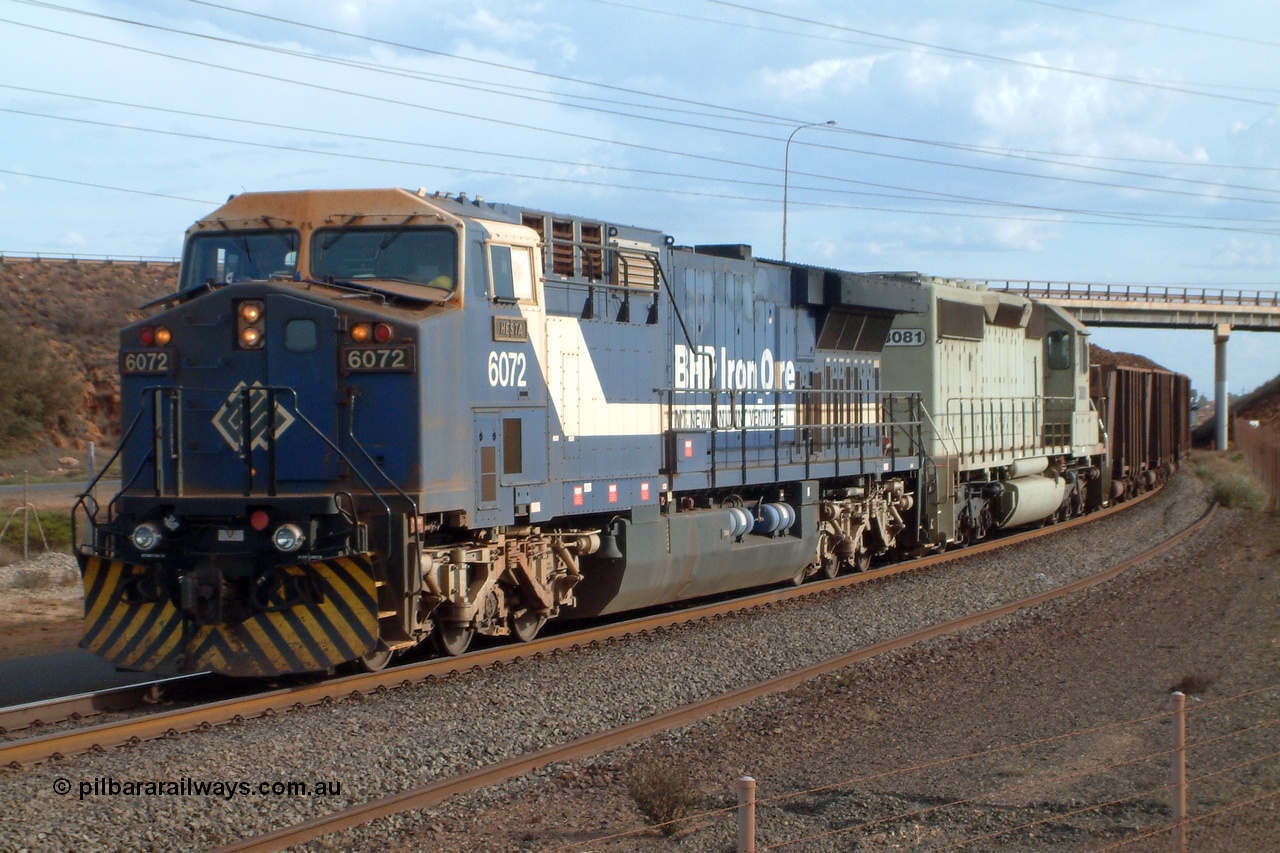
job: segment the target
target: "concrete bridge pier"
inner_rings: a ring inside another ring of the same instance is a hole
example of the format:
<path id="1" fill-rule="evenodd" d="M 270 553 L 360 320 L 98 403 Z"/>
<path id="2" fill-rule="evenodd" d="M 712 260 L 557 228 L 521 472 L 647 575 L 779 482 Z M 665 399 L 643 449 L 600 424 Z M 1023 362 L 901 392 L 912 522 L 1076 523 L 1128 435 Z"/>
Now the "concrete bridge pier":
<path id="1" fill-rule="evenodd" d="M 1214 333 L 1215 355 L 1215 407 L 1216 429 L 1216 449 L 1223 452 L 1228 448 L 1229 406 L 1229 397 L 1227 371 L 1227 343 L 1232 327 L 1229 323 L 1220 323 L 1215 326 Z"/>

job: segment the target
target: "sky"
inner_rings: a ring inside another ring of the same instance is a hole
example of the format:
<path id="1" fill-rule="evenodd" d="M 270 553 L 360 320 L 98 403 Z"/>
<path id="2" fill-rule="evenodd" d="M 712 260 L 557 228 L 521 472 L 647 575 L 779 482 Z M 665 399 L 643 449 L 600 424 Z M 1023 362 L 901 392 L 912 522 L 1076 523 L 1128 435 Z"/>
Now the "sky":
<path id="1" fill-rule="evenodd" d="M 1280 282 L 1280 4 L 1243 0 L 969 0 L 863 0 L 544 0 L 0 0 L 0 253 L 177 258 L 184 228 L 233 194 L 251 190 L 393 186 L 449 191 L 665 231 L 679 243 L 747 243 L 759 257 L 782 257 L 785 194 L 787 259 L 854 271 L 906 271 L 977 280 L 1124 283 L 1277 291 Z M 1190 376 L 1195 390 L 1213 396 L 1212 332 L 1097 329 L 1093 341 L 1109 349 L 1141 353 Z M 1280 335 L 1236 332 L 1229 342 L 1230 392 L 1247 392 L 1280 372 Z"/>

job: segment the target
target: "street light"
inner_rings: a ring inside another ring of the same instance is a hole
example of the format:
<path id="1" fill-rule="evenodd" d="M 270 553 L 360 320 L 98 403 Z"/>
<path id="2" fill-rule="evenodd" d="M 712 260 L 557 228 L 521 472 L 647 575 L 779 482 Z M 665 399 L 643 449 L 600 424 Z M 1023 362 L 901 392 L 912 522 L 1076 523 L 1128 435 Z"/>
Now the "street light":
<path id="1" fill-rule="evenodd" d="M 799 131 L 809 127 L 822 126 L 832 126 L 836 125 L 835 119 L 824 122 L 817 122 L 801 125 L 791 132 L 786 143 L 784 161 L 784 188 L 783 211 L 782 260 L 787 260 L 787 217 L 789 186 L 789 151 L 792 140 Z"/>

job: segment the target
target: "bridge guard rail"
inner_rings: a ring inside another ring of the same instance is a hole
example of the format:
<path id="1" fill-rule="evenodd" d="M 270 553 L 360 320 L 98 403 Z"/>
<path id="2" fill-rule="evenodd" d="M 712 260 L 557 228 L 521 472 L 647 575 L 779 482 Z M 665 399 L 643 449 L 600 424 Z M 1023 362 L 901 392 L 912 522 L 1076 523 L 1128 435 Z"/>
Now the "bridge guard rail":
<path id="1" fill-rule="evenodd" d="M 984 281 L 989 289 L 1011 292 L 1030 298 L 1111 302 L 1139 302 L 1202 305 L 1280 307 L 1280 292 L 1274 291 L 1154 285 L 1082 283 L 1074 282 Z"/>

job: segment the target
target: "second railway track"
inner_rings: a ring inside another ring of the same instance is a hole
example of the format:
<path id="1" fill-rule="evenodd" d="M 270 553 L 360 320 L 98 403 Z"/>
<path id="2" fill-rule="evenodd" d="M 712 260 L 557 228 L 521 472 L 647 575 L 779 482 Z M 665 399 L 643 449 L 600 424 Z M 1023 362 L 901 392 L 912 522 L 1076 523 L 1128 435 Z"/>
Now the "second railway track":
<path id="1" fill-rule="evenodd" d="M 1200 513 L 1203 489 L 1191 478 L 1179 478 L 1152 501 L 1121 518 L 1100 519 L 1096 530 L 1078 531 L 934 573 L 923 573 L 858 594 L 856 600 L 833 594 L 802 608 L 784 605 L 704 630 L 650 636 L 639 648 L 630 643 L 609 644 L 581 655 L 524 664 L 518 684 L 505 672 L 443 681 L 429 687 L 394 691 L 384 699 L 334 703 L 334 708 L 220 729 L 193 739 L 169 739 L 124 750 L 103 748 L 87 730 L 75 735 L 98 754 L 0 775 L 0 793 L 43 788 L 56 776 L 153 776 L 219 768 L 219 775 L 320 766 L 349 780 L 341 800 L 294 806 L 279 814 L 257 809 L 239 816 L 233 826 L 224 822 L 195 831 L 201 846 L 211 846 L 324 812 L 339 811 L 407 789 L 405 781 L 440 779 L 600 731 L 802 668 L 839 652 L 861 648 L 923 624 L 937 624 L 994 603 L 1004 603 L 1096 571 L 1167 537 Z M 73 809 L 73 824 L 106 820 L 112 804 L 90 798 Z M 153 720 L 154 736 L 210 724 L 207 707 L 204 720 Z M 253 699 L 279 709 L 307 703 L 298 692 L 279 691 L 278 695 Z M 487 653 L 435 663 L 446 668 L 467 670 L 492 664 Z M 354 692 L 350 682 L 330 682 L 307 701 L 322 702 L 324 693 L 340 699 Z M 428 675 L 401 671 L 381 675 L 390 684 L 423 680 Z M 614 627 L 615 634 L 638 633 L 646 628 L 635 623 Z M 536 650 L 527 646 L 504 651 L 529 658 Z M 804 596 L 824 589 L 815 585 L 785 593 Z M 255 711 L 242 706 L 230 715 L 251 718 Z M 568 643 L 589 646 L 592 640 L 578 635 Z M 150 803 L 134 807 L 148 814 L 158 806 Z M 63 755 L 79 751 L 63 740 Z M 28 750 L 44 741 L 40 738 L 25 742 Z M 958 556 L 977 557 L 981 551 L 969 550 Z M 783 631 L 778 622 L 800 624 Z M 647 685 L 636 689 L 636 672 Z"/>
<path id="2" fill-rule="evenodd" d="M 768 590 L 734 598 L 544 637 L 523 645 L 507 644 L 451 658 L 437 658 L 390 668 L 382 672 L 361 674 L 151 713 L 132 718 L 17 740 L 0 745 L 0 765 L 14 768 L 58 756 L 68 756 L 182 733 L 437 679 L 457 672 L 494 667 L 621 639 L 827 593 L 930 568 L 1059 533 L 1123 512 L 1156 493 L 1146 493 L 1137 499 L 1067 523 L 1006 536 L 959 551 L 953 551 L 795 587 Z M 86 717 L 105 711 L 122 710 L 140 706 L 164 684 L 163 680 L 129 689 L 116 689 L 0 710 L 0 728 L 11 731 L 30 726 Z"/>
<path id="3" fill-rule="evenodd" d="M 806 681 L 892 651 L 969 628 L 977 627 L 999 618 L 1105 582 L 1129 568 L 1172 549 L 1209 522 L 1217 508 L 1215 504 L 1199 521 L 1152 549 L 1094 575 L 1041 594 L 942 623 L 844 654 L 778 677 L 574 741 L 476 769 L 470 773 L 355 806 L 300 824 L 221 847 L 214 853 L 272 853 L 332 832 L 354 828 L 370 821 L 409 810 L 433 807 L 452 797 L 487 787 L 548 765 L 599 754 L 675 728 L 688 725 L 770 695 L 795 688 Z"/>

